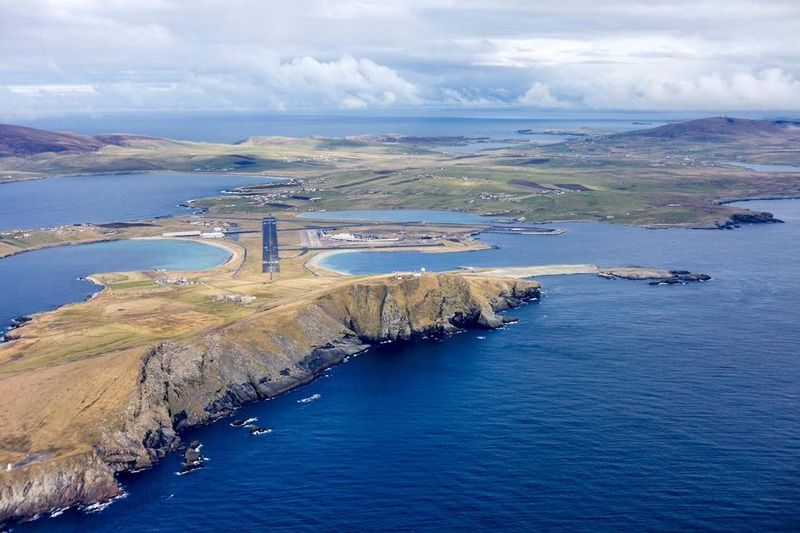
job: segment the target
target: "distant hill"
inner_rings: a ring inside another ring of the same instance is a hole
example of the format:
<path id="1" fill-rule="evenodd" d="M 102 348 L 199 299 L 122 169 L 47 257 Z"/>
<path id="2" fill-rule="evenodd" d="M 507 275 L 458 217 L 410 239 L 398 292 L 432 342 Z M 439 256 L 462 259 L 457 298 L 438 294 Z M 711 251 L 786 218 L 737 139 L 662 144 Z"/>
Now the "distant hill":
<path id="1" fill-rule="evenodd" d="M 796 140 L 800 141 L 800 121 L 782 120 L 758 120 L 722 117 L 712 117 L 665 125 L 654 128 L 611 135 L 609 139 L 683 140 L 697 142 L 726 142 L 751 139 L 769 140 L 768 139 Z"/>
<path id="2" fill-rule="evenodd" d="M 68 133 L 55 132 L 33 128 L 4 124 L 0 124 L 0 157 L 16 156 L 21 157 L 47 152 L 68 153 L 79 153 L 94 152 L 107 145 L 124 145 L 131 141 L 154 139 L 149 137 L 125 134 L 113 134 L 90 136 Z"/>
<path id="3" fill-rule="evenodd" d="M 37 129 L 11 125 L 0 124 L 0 157 L 11 156 L 23 156 L 47 152 L 89 152 L 97 150 L 107 144 L 93 137 L 69 133 L 60 133 Z"/>

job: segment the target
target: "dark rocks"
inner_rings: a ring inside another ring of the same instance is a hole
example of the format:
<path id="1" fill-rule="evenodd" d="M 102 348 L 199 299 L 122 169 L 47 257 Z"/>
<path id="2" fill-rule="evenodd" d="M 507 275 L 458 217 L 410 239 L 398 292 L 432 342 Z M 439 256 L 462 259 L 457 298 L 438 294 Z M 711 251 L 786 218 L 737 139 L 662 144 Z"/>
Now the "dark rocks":
<path id="1" fill-rule="evenodd" d="M 230 427 L 236 427 L 236 428 L 248 426 L 253 423 L 258 421 L 258 417 L 253 417 L 245 419 L 237 419 L 230 423 Z"/>
<path id="2" fill-rule="evenodd" d="M 682 281 L 687 282 L 707 281 L 711 279 L 710 275 L 702 274 L 698 274 L 691 273 L 687 274 L 678 276 Z"/>
<path id="3" fill-rule="evenodd" d="M 13 318 L 10 322 L 10 326 L 13 328 L 18 328 L 31 321 L 33 317 L 27 316 L 20 316 Z"/>
<path id="4" fill-rule="evenodd" d="M 249 427 L 248 425 L 249 433 L 252 437 L 253 436 L 261 435 L 271 433 L 272 431 L 271 429 L 254 425 L 250 425 Z"/>
<path id="5" fill-rule="evenodd" d="M 243 383 L 233 383 L 228 385 L 225 395 L 212 403 L 204 409 L 212 415 L 222 415 L 230 413 L 236 406 L 256 401 L 261 399 L 257 390 L 256 385 L 250 382 Z"/>
<path id="6" fill-rule="evenodd" d="M 197 463 L 203 460 L 200 450 L 202 448 L 202 444 L 198 440 L 193 440 L 189 445 L 186 450 L 184 456 L 184 462 L 187 464 L 192 464 Z"/>
<path id="7" fill-rule="evenodd" d="M 52 510 L 77 505 L 87 505 L 98 502 L 105 502 L 119 496 L 122 492 L 114 477 L 114 471 L 93 452 L 65 457 L 48 458 L 3 472 L 3 483 L 0 483 L 0 531 L 13 520 L 38 515 Z M 34 477 L 29 477 L 32 471 L 37 473 Z"/>
<path id="8" fill-rule="evenodd" d="M 344 336 L 340 339 L 334 340 L 320 347 L 316 348 L 307 356 L 300 361 L 298 365 L 310 372 L 315 374 L 328 367 L 332 366 L 345 358 L 362 352 L 368 349 L 368 345 L 362 342 L 354 336 Z"/>
<path id="9" fill-rule="evenodd" d="M 739 227 L 742 224 L 759 224 L 782 223 L 785 221 L 775 218 L 773 214 L 768 212 L 748 212 L 746 213 L 737 213 L 730 215 L 729 220 L 722 224 L 716 225 L 720 229 L 731 229 Z"/>
<path id="10" fill-rule="evenodd" d="M 712 279 L 709 275 L 705 274 L 693 273 L 683 270 L 669 271 L 672 275 L 669 277 L 650 282 L 650 285 L 666 285 L 685 284 L 693 282 L 703 282 Z"/>
<path id="11" fill-rule="evenodd" d="M 757 224 L 760 223 L 783 223 L 782 220 L 774 218 L 774 214 L 767 212 L 754 213 L 748 213 L 734 214 L 729 218 L 735 223 Z"/>
<path id="12" fill-rule="evenodd" d="M 687 270 L 667 270 L 639 267 L 623 267 L 619 268 L 603 269 L 598 272 L 598 276 L 608 279 L 651 280 L 650 285 L 673 284 L 683 284 L 694 282 L 708 281 L 712 278 L 708 274 L 693 273 Z"/>
<path id="13" fill-rule="evenodd" d="M 183 474 L 202 468 L 205 459 L 201 453 L 202 445 L 198 440 L 193 440 L 187 448 L 184 454 L 184 460 L 182 468 L 179 474 Z"/>
<path id="14" fill-rule="evenodd" d="M 0 342 L 4 342 L 18 339 L 22 336 L 18 333 L 11 333 L 22 327 L 33 319 L 29 316 L 19 316 L 12 319 L 11 320 L 5 334 L 0 333 Z"/>

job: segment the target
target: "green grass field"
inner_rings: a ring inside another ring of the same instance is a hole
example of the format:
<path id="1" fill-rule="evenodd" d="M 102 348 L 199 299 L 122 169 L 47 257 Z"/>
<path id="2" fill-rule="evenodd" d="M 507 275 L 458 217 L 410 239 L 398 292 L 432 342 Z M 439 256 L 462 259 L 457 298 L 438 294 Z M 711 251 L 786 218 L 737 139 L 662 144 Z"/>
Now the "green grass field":
<path id="1" fill-rule="evenodd" d="M 107 146 L 92 154 L 41 154 L 27 158 L 0 158 L 0 174 L 19 177 L 141 170 L 205 171 L 287 176 L 297 178 L 301 184 L 281 189 L 254 190 L 246 197 L 210 198 L 196 204 L 221 215 L 301 212 L 311 210 L 416 208 L 460 210 L 484 214 L 506 214 L 534 221 L 561 219 L 586 219 L 648 225 L 712 226 L 726 221 L 735 209 L 717 204 L 722 199 L 800 195 L 800 173 L 774 173 L 756 172 L 725 164 L 734 159 L 777 164 L 800 164 L 800 140 L 778 129 L 765 133 L 762 121 L 735 121 L 728 132 L 722 119 L 708 119 L 697 126 L 674 124 L 668 135 L 634 134 L 580 139 L 561 144 L 542 146 L 519 144 L 505 150 L 483 151 L 469 157 L 435 152 L 436 139 L 409 144 L 385 143 L 371 137 L 338 139 L 258 137 L 233 145 L 159 140 L 132 140 L 124 146 Z M 708 130 L 710 124 L 714 133 L 703 138 L 696 132 Z"/>

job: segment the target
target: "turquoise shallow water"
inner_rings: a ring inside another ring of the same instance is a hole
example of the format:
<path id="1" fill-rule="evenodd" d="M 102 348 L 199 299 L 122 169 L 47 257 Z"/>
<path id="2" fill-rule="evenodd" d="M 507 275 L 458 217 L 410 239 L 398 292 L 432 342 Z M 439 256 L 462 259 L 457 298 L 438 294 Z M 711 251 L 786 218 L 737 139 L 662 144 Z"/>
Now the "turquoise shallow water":
<path id="1" fill-rule="evenodd" d="M 83 300 L 100 290 L 99 286 L 83 279 L 86 275 L 108 272 L 146 270 L 161 268 L 172 270 L 194 270 L 208 268 L 226 262 L 230 254 L 222 248 L 192 242 L 172 240 L 122 240 L 110 242 L 43 249 L 0 259 L 0 334 L 14 317 L 51 309 L 65 304 Z"/>
<path id="2" fill-rule="evenodd" d="M 236 417 L 255 416 L 274 432 L 254 438 L 224 421 L 186 433 L 185 439 L 200 439 L 210 460 L 204 469 L 177 477 L 180 458 L 172 455 L 152 470 L 121 477 L 128 495 L 97 514 L 76 510 L 21 526 L 19 531 L 169 531 L 264 530 L 287 531 L 509 531 L 796 531 L 800 526 L 800 355 L 798 260 L 800 254 L 800 202 L 747 203 L 753 209 L 767 208 L 788 223 L 747 227 L 733 231 L 648 230 L 600 224 L 570 224 L 560 237 L 489 236 L 501 249 L 463 254 L 348 254 L 329 259 L 335 266 L 360 271 L 386 271 L 416 267 L 443 268 L 459 264 L 585 262 L 613 265 L 636 264 L 684 268 L 711 274 L 713 281 L 675 287 L 583 276 L 543 278 L 543 300 L 512 312 L 520 321 L 499 331 L 468 331 L 446 339 L 378 347 L 335 368 L 315 382 L 274 400 L 243 407 Z M 297 403 L 318 393 L 318 401 Z"/>

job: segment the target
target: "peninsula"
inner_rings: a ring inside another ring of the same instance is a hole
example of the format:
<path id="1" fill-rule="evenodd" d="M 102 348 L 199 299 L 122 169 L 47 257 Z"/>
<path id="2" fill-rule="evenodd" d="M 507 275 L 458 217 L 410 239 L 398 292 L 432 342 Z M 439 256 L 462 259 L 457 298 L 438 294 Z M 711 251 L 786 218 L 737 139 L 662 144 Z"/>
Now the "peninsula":
<path id="1" fill-rule="evenodd" d="M 530 225 L 549 220 L 591 220 L 659 227 L 729 228 L 740 224 L 774 222 L 772 215 L 728 206 L 725 199 L 800 196 L 800 173 L 789 171 L 763 173 L 736 165 L 734 160 L 789 166 L 800 164 L 800 128 L 794 123 L 713 118 L 625 134 L 604 135 L 585 134 L 559 145 L 519 145 L 462 156 L 437 151 L 438 139 L 377 136 L 332 139 L 252 138 L 237 144 L 196 143 L 122 134 L 87 136 L 0 125 L 0 180 L 7 182 L 90 173 L 182 171 L 285 176 L 285 180 L 241 187 L 222 195 L 190 202 L 195 211 L 171 217 L 113 223 L 13 229 L 0 232 L 0 257 L 55 246 L 134 238 L 182 238 L 220 245 L 232 253 L 228 263 L 208 271 L 95 273 L 91 278 L 105 289 L 90 300 L 21 319 L 0 349 L 0 475 L 0 523 L 78 505 L 107 500 L 121 493 L 115 474 L 150 467 L 166 454 L 181 448 L 180 431 L 225 417 L 243 403 L 272 397 L 314 379 L 321 371 L 377 343 L 443 335 L 468 327 L 498 328 L 508 320 L 500 312 L 539 298 L 540 283 L 522 278 L 575 273 L 676 283 L 705 280 L 708 276 L 681 271 L 585 264 L 476 269 L 446 273 L 404 272 L 380 276 L 345 276 L 320 267 L 320 255 L 355 250 L 450 252 L 486 248 L 476 237 L 482 231 L 529 234 L 557 240 L 561 232 Z M 398 207 L 448 210 L 503 218 L 470 219 L 467 223 L 338 221 L 324 218 L 322 212 L 339 209 L 393 209 Z M 281 268 L 272 281 L 262 273 L 260 224 L 264 214 L 276 216 Z"/>
<path id="2" fill-rule="evenodd" d="M 311 380 L 324 370 L 374 343 L 446 334 L 462 327 L 498 328 L 506 321 L 495 313 L 538 298 L 538 283 L 498 278 L 427 274 L 423 276 L 403 275 L 354 280 L 307 292 L 302 297 L 279 300 L 238 320 L 192 335 L 182 336 L 170 328 L 169 339 L 146 346 L 121 347 L 94 354 L 62 354 L 58 361 L 38 359 L 39 351 L 53 336 L 44 333 L 45 322 L 79 307 L 106 310 L 115 297 L 110 290 L 89 303 L 56 312 L 27 327 L 22 338 L 3 349 L 1 365 L 27 369 L 0 376 L 0 398 L 4 405 L 1 462 L 6 466 L 0 474 L 0 519 L 23 518 L 73 505 L 107 500 L 121 493 L 113 474 L 152 466 L 161 456 L 180 447 L 179 431 L 226 416 L 243 403 L 272 397 Z M 89 328 L 102 326 L 89 320 Z"/>

